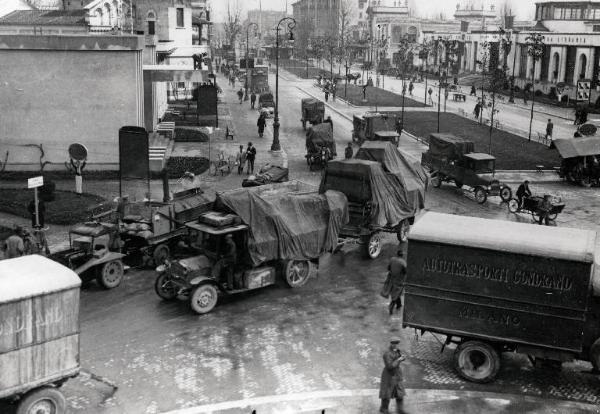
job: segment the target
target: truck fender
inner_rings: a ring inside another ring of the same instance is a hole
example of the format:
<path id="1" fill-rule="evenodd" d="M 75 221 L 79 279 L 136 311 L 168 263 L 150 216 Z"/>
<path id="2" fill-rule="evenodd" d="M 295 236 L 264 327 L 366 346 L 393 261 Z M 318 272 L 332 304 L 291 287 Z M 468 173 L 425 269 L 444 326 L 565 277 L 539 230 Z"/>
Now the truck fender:
<path id="1" fill-rule="evenodd" d="M 212 278 L 207 276 L 197 276 L 190 280 L 190 285 L 194 287 L 204 283 L 207 282 L 213 284 L 217 287 L 217 285 L 216 281 Z"/>
<path id="2" fill-rule="evenodd" d="M 125 255 L 120 253 L 114 252 L 109 252 L 100 258 L 94 258 L 90 260 L 78 268 L 74 270 L 78 275 L 93 267 L 115 260 L 121 260 Z"/>

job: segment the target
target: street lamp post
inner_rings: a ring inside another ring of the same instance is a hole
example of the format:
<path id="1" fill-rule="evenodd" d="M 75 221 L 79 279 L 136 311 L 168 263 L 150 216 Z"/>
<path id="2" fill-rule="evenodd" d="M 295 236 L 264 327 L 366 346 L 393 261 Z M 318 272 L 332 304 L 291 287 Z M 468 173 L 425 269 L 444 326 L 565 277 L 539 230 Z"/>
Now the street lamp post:
<path id="1" fill-rule="evenodd" d="M 528 140 L 531 141 L 532 124 L 534 112 L 535 88 L 535 75 L 536 61 L 542 58 L 544 51 L 544 36 L 538 33 L 533 33 L 526 38 L 527 43 L 528 47 L 528 53 L 532 58 L 533 62 L 532 75 L 532 102 L 531 107 Z"/>
<path id="2" fill-rule="evenodd" d="M 249 99 L 248 94 L 248 78 L 249 66 L 248 62 L 249 54 L 249 31 L 252 26 L 254 26 L 256 31 L 259 27 L 258 24 L 254 23 L 249 23 L 246 29 L 246 47 L 245 64 L 246 68 L 245 81 L 245 93 L 244 100 L 246 101 Z"/>
<path id="3" fill-rule="evenodd" d="M 288 21 L 287 25 L 289 33 L 289 40 L 293 40 L 293 34 L 292 30 L 296 27 L 296 20 L 291 17 L 283 17 L 278 23 L 276 29 L 276 76 L 275 99 L 274 119 L 273 128 L 273 141 L 271 147 L 271 151 L 281 151 L 281 147 L 279 139 L 279 130 L 280 126 L 278 108 L 278 96 L 279 74 L 279 33 L 281 29 L 280 26 L 284 21 Z"/>

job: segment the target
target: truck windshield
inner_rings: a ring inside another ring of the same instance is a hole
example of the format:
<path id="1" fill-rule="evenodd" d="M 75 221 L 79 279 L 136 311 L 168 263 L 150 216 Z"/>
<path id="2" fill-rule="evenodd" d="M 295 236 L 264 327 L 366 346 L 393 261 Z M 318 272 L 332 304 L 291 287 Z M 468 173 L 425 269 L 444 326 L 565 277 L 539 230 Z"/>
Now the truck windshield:
<path id="1" fill-rule="evenodd" d="M 495 164 L 494 160 L 483 160 L 477 162 L 475 172 L 478 173 L 493 173 L 495 168 Z"/>

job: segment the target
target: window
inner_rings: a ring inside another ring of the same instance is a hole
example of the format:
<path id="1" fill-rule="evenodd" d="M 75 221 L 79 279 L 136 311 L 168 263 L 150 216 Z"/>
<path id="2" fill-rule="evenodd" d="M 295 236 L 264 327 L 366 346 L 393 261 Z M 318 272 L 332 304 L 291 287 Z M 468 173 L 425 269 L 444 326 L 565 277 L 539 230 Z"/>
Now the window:
<path id="1" fill-rule="evenodd" d="M 177 27 L 184 27 L 184 8 L 177 8 L 176 11 L 177 23 Z"/>
<path id="2" fill-rule="evenodd" d="M 148 21 L 148 35 L 155 35 L 155 21 Z"/>
<path id="3" fill-rule="evenodd" d="M 593 32 L 600 32 L 600 25 L 593 25 Z"/>

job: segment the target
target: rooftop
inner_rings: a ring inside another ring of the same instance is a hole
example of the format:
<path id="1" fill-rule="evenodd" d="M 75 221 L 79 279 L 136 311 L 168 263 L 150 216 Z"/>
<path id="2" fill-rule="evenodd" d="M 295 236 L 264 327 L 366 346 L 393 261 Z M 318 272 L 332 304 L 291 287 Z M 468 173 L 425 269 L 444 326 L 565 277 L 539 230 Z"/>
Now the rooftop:
<path id="1" fill-rule="evenodd" d="M 0 18 L 0 25 L 43 25 L 76 26 L 84 26 L 88 25 L 86 18 L 87 10 L 72 10 L 68 11 L 62 10 L 53 10 L 49 11 L 45 10 L 18 10 L 1 17 Z"/>

